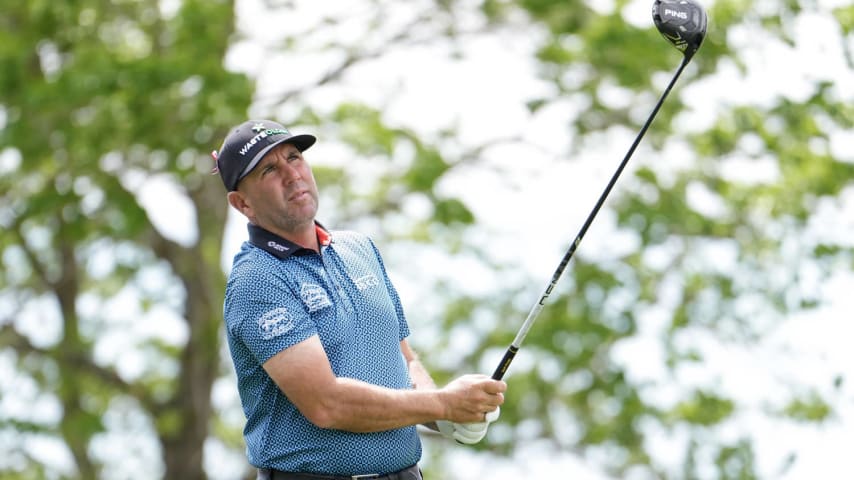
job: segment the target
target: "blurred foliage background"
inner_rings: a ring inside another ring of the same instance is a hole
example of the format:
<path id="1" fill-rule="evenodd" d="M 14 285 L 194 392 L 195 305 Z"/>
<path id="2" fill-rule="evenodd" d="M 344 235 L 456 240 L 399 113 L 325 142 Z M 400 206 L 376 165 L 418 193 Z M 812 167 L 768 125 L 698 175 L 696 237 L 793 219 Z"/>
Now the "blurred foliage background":
<path id="1" fill-rule="evenodd" d="M 310 155 L 322 192 L 321 220 L 333 228 L 359 228 L 375 238 L 401 288 L 413 329 L 413 343 L 440 383 L 464 372 L 491 372 L 574 233 L 568 214 L 583 218 L 591 207 L 570 188 L 544 193 L 548 180 L 570 172 L 598 193 L 681 59 L 652 27 L 646 2 L 522 0 L 359 1 L 334 6 L 291 1 L 114 0 L 95 2 L 4 2 L 0 24 L 0 477 L 10 479 L 77 478 L 255 478 L 243 455 L 242 417 L 222 336 L 221 302 L 229 254 L 228 225 L 235 223 L 209 156 L 231 126 L 249 117 L 265 117 L 317 133 L 322 140 Z M 605 478 L 786 478 L 801 462 L 797 447 L 761 456 L 756 426 L 795 426 L 811 433 L 840 424 L 852 406 L 851 364 L 817 363 L 776 338 L 796 321 L 832 341 L 842 315 L 825 308 L 836 300 L 827 286 L 851 277 L 854 125 L 854 6 L 820 1 L 706 1 L 710 33 L 650 130 L 630 169 L 551 298 L 506 379 L 510 387 L 501 420 L 472 455 L 512 459 L 533 449 L 547 456 L 570 456 Z M 517 104 L 531 124 L 557 118 L 542 140 L 521 125 L 484 136 L 468 130 L 452 94 L 467 95 L 465 78 L 447 79 L 441 65 L 473 63 L 483 41 L 494 55 L 507 48 L 507 76 L 479 86 L 501 102 L 520 68 L 539 85 Z M 809 42 L 818 27 L 822 69 L 805 72 L 794 65 L 778 86 L 752 81 L 770 51 L 785 59 Z M 454 446 L 425 434 L 427 478 L 455 478 Z M 550 200 L 501 213 L 501 229 L 486 222 L 483 203 L 521 202 L 534 192 Z M 434 88 L 416 89 L 395 79 L 403 58 Z M 416 96 L 428 109 L 399 111 L 407 96 Z M 540 215 L 537 237 L 521 235 L 522 225 Z M 165 226 L 158 219 L 175 213 L 182 219 L 178 228 Z M 392 87 L 369 85 L 380 71 Z M 452 113 L 452 121 L 436 120 L 432 110 Z M 821 365 L 805 375 L 798 365 Z"/>

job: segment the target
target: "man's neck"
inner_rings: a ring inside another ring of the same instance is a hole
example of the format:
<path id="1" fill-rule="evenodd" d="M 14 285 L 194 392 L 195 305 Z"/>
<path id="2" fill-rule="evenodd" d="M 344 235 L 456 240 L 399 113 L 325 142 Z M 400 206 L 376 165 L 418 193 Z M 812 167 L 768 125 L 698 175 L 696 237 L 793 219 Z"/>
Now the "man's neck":
<path id="1" fill-rule="evenodd" d="M 284 230 L 261 225 L 261 227 L 281 237 L 302 247 L 318 252 L 320 251 L 315 222 L 313 220 L 311 223 L 292 230 Z"/>

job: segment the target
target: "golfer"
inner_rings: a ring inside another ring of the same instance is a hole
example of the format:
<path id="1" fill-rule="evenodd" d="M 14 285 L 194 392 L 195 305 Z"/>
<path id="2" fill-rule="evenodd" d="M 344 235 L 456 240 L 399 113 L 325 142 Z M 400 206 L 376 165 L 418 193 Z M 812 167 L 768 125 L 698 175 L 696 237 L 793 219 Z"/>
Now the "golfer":
<path id="1" fill-rule="evenodd" d="M 369 238 L 356 232 L 328 230 L 314 219 L 318 210 L 318 190 L 311 169 L 302 153 L 316 142 L 314 135 L 295 135 L 282 125 L 268 120 L 250 120 L 232 129 L 215 157 L 229 204 L 248 219 L 248 238 L 234 258 L 225 293 L 224 310 L 228 344 L 237 376 L 239 393 L 246 418 L 244 434 L 249 462 L 258 468 L 258 479 L 420 479 L 421 444 L 415 426 L 422 423 L 462 443 L 476 443 L 485 436 L 489 423 L 497 419 L 506 384 L 483 375 L 464 375 L 438 389 L 406 339 L 410 333 L 398 295 L 389 279 L 378 250 Z"/>

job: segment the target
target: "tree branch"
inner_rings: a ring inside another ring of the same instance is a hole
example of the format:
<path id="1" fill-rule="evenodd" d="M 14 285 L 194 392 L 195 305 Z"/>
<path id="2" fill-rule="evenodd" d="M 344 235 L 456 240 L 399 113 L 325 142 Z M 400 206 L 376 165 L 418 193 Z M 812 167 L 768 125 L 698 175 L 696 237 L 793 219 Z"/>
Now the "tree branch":
<path id="1" fill-rule="evenodd" d="M 14 235 L 18 240 L 18 246 L 22 249 L 34 272 L 41 282 L 48 287 L 53 287 L 45 268 L 40 262 L 34 251 L 30 248 L 22 231 L 22 223 L 27 216 L 25 211 L 23 215 L 16 217 L 12 225 L 12 231 Z"/>
<path id="2" fill-rule="evenodd" d="M 449 37 L 432 35 L 415 38 L 413 34 L 419 27 L 429 23 L 434 12 L 422 12 L 422 13 L 402 27 L 398 32 L 381 42 L 381 45 L 372 49 L 366 49 L 356 50 L 351 46 L 369 43 L 363 39 L 351 41 L 346 45 L 336 45 L 339 49 L 347 52 L 347 56 L 318 79 L 311 81 L 312 88 L 329 84 L 337 80 L 352 67 L 358 63 L 378 58 L 388 53 L 391 47 L 409 47 L 425 45 L 435 42 L 439 38 L 445 40 Z M 265 97 L 258 97 L 258 103 L 283 104 L 304 93 L 306 86 L 301 86 L 279 93 L 275 93 Z M 487 27 L 486 29 L 466 30 L 455 30 L 449 36 L 456 38 L 485 33 L 491 28 Z M 302 38 L 309 34 L 311 30 L 305 33 L 294 35 L 293 38 Z M 381 25 L 383 14 L 378 14 L 375 23 Z M 328 29 L 327 25 L 322 25 L 318 30 Z"/>

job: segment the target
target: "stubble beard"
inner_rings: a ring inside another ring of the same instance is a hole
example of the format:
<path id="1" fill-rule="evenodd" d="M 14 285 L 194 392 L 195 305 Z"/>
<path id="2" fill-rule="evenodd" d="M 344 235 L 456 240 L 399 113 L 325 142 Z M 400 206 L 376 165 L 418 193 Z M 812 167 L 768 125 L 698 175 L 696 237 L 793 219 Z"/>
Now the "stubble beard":
<path id="1" fill-rule="evenodd" d="M 297 232 L 306 227 L 314 224 L 316 214 L 319 207 L 318 193 L 310 190 L 309 194 L 312 200 L 313 206 L 307 211 L 302 207 L 292 210 L 285 210 L 282 215 L 273 218 L 272 220 L 277 228 L 289 232 Z"/>

